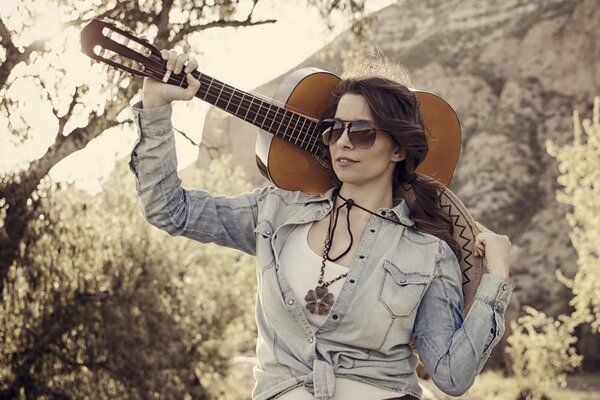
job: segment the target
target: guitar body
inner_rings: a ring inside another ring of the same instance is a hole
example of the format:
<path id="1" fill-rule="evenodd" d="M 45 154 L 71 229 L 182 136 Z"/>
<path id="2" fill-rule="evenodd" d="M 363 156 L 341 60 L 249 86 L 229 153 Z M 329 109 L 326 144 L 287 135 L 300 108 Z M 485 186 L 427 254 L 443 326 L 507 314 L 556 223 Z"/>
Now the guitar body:
<path id="1" fill-rule="evenodd" d="M 314 155 L 288 141 L 274 135 L 260 128 L 256 143 L 256 158 L 258 167 L 262 174 L 278 187 L 290 190 L 301 190 L 308 194 L 320 194 L 332 187 L 332 183 L 329 172 L 326 167 L 318 162 Z M 332 93 L 340 82 L 340 78 L 329 72 L 314 68 L 304 68 L 288 75 L 275 94 L 273 99 L 281 104 L 285 104 L 285 109 L 301 114 L 313 120 L 317 121 L 333 98 Z"/>

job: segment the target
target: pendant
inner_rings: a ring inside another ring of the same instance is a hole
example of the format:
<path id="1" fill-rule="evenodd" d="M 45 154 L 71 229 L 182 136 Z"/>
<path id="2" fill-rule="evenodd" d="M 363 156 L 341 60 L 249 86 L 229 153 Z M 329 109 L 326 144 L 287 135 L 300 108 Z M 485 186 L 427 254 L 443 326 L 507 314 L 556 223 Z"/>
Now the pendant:
<path id="1" fill-rule="evenodd" d="M 309 290 L 305 298 L 306 302 L 307 300 L 306 308 L 313 314 L 323 315 L 329 313 L 334 303 L 334 293 L 329 293 L 327 287 L 322 286 L 318 286 L 313 290 Z"/>

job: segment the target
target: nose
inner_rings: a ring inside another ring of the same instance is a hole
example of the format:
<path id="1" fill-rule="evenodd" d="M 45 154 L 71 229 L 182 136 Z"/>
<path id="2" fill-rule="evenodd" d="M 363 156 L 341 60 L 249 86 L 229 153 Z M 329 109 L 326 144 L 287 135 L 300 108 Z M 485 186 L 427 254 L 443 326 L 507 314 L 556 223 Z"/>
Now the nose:
<path id="1" fill-rule="evenodd" d="M 341 148 L 349 149 L 353 148 L 353 145 L 349 138 L 348 133 L 348 127 L 345 127 L 343 132 L 339 139 L 336 141 L 336 145 Z"/>

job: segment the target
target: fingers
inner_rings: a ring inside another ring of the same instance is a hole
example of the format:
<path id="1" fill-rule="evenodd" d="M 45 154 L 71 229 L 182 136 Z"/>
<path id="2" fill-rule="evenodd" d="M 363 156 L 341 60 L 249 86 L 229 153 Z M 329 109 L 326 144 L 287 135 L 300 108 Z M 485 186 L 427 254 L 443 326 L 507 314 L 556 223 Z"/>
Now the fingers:
<path id="1" fill-rule="evenodd" d="M 476 257 L 484 257 L 485 255 L 485 247 L 487 242 L 487 238 L 484 233 L 480 233 L 475 237 L 474 252 Z"/>
<path id="2" fill-rule="evenodd" d="M 198 62 L 196 59 L 192 59 L 188 61 L 184 70 L 184 71 L 186 74 L 198 68 Z"/>
<path id="3" fill-rule="evenodd" d="M 186 100 L 191 100 L 195 95 L 198 91 L 200 87 L 200 81 L 194 78 L 192 74 L 190 73 L 189 72 L 186 76 L 186 78 L 188 85 L 186 89 L 185 87 L 185 91 L 187 96 Z"/>
<path id="4" fill-rule="evenodd" d="M 174 50 L 161 50 L 161 57 L 166 61 L 166 70 L 171 72 L 175 74 L 180 74 L 183 70 L 185 74 L 197 68 L 198 63 L 195 59 L 191 59 L 188 63 L 186 54 L 182 53 L 178 53 Z"/>

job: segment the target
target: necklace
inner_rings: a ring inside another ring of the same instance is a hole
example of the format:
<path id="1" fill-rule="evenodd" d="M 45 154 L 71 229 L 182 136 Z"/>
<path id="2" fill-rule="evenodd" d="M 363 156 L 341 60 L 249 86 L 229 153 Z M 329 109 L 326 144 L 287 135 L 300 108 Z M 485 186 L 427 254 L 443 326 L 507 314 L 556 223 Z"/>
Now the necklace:
<path id="1" fill-rule="evenodd" d="M 326 263 L 327 260 L 334 262 L 338 260 L 349 252 L 353 243 L 353 236 L 350 227 L 350 221 L 349 216 L 351 208 L 355 206 L 371 214 L 390 221 L 394 223 L 408 227 L 402 223 L 375 213 L 355 203 L 353 199 L 346 199 L 336 190 L 333 198 L 335 204 L 335 199 L 339 196 L 344 202 L 336 210 L 334 218 L 330 217 L 327 234 L 324 247 L 318 284 L 315 288 L 308 291 L 305 297 L 305 301 L 307 301 L 306 308 L 313 314 L 323 315 L 329 313 L 334 303 L 335 299 L 334 294 L 328 291 L 328 286 L 337 281 L 347 276 L 347 272 L 327 282 L 323 280 Z M 337 257 L 332 260 L 329 256 L 329 252 L 338 220 L 340 209 L 345 206 L 347 207 L 347 227 L 350 238 L 350 243 L 347 249 Z"/>
<path id="2" fill-rule="evenodd" d="M 323 280 L 326 263 L 327 260 L 332 261 L 336 261 L 348 253 L 353 245 L 353 238 L 350 226 L 349 214 L 354 202 L 352 199 L 345 199 L 344 203 L 337 207 L 334 218 L 330 217 L 328 229 L 324 247 L 318 284 L 315 288 L 308 291 L 304 299 L 307 301 L 306 308 L 313 314 L 323 315 L 329 313 L 335 301 L 334 294 L 328 291 L 328 286 L 337 281 L 347 276 L 347 272 L 327 282 Z M 333 239 L 340 211 L 345 205 L 347 208 L 347 226 L 351 241 L 347 249 L 337 257 L 332 260 L 329 256 L 329 252 Z"/>

